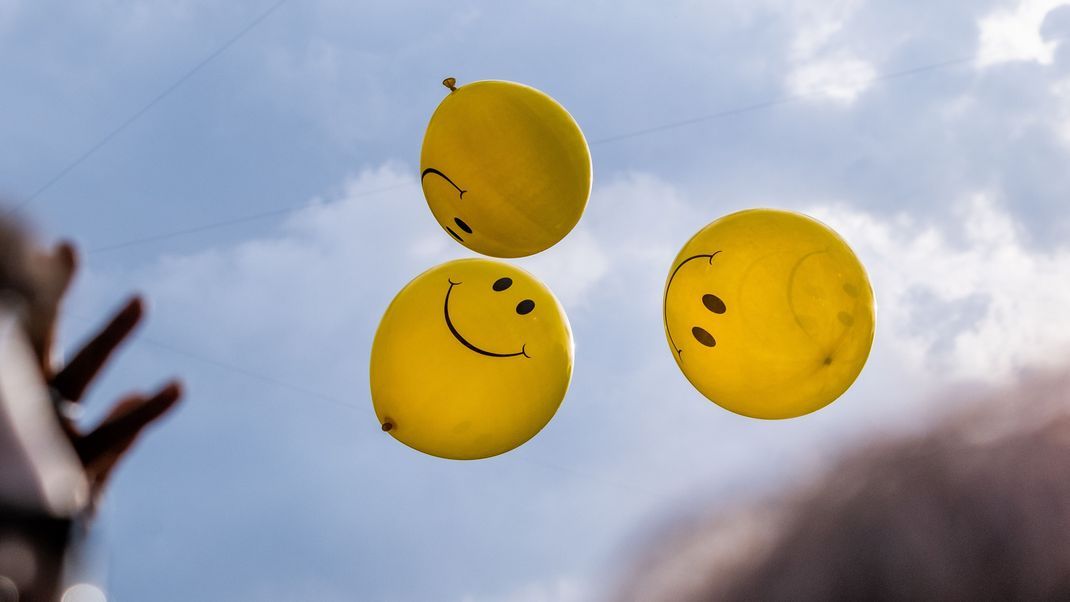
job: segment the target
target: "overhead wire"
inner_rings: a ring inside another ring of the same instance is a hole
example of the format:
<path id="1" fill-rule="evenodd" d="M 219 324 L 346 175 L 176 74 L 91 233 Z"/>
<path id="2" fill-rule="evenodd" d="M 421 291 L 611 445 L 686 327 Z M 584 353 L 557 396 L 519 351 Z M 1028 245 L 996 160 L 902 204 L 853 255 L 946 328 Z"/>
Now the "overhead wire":
<path id="1" fill-rule="evenodd" d="M 264 11 L 173 82 L 104 136 L 47 180 L 23 200 L 7 209 L 7 216 L 21 210 L 33 202 L 72 171 L 98 152 L 112 140 L 186 82 L 263 22 L 288 0 L 278 0 Z"/>
<path id="2" fill-rule="evenodd" d="M 356 410 L 357 406 L 337 397 L 325 394 L 302 385 L 294 383 L 213 358 L 206 357 L 205 355 L 184 350 L 154 338 L 139 336 L 134 339 L 135 344 L 140 343 L 164 350 L 170 353 L 183 356 L 224 370 L 233 372 L 264 383 L 299 393 L 333 405 Z"/>
<path id="3" fill-rule="evenodd" d="M 763 110 L 827 94 L 830 88 L 821 88 L 801 93 L 738 106 L 681 120 L 669 122 L 592 140 L 589 144 L 593 146 L 613 143 L 625 140 Z M 311 205 L 307 203 L 281 209 L 236 216 L 231 218 L 104 245 L 89 249 L 88 254 L 103 253 L 249 222 L 294 212 Z M 910 77 L 975 61 L 977 56 L 955 58 L 882 74 L 853 83 L 864 86 Z M 400 184 L 396 186 L 359 192 L 348 198 L 371 195 L 404 187 L 411 184 Z"/>
<path id="4" fill-rule="evenodd" d="M 762 110 L 827 94 L 830 88 L 819 88 L 814 90 L 726 109 L 678 121 L 662 124 L 594 140 L 589 143 L 592 145 L 599 145 L 674 129 Z M 967 63 L 976 60 L 975 56 L 952 59 L 879 75 L 851 83 L 860 86 L 867 86 Z"/>
<path id="5" fill-rule="evenodd" d="M 91 255 L 104 253 L 144 244 L 211 230 L 293 213 L 313 206 L 317 203 L 313 201 L 282 208 L 240 216 L 231 219 L 153 235 L 104 246 L 92 248 L 86 252 Z M 412 182 L 406 182 L 400 184 L 362 191 L 348 196 L 347 198 L 356 198 L 374 195 L 416 185 Z"/>

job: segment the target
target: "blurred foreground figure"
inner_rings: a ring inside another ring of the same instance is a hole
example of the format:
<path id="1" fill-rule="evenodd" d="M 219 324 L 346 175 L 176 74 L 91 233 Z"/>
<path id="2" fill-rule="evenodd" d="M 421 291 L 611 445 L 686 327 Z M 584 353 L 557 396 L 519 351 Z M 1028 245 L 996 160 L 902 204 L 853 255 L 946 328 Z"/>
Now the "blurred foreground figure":
<path id="1" fill-rule="evenodd" d="M 1070 371 L 1028 382 L 924 434 L 872 445 L 844 457 L 821 478 L 794 493 L 709 520 L 683 525 L 678 536 L 659 543 L 635 571 L 637 577 L 621 591 L 618 600 L 651 602 L 765 600 L 1070 600 Z"/>
<path id="2" fill-rule="evenodd" d="M 70 420 L 90 383 L 142 317 L 142 302 L 136 298 L 129 300 L 114 318 L 65 365 L 57 369 L 51 362 L 54 333 L 60 305 L 75 272 L 76 254 L 68 243 L 52 249 L 39 249 L 19 225 L 0 217 L 0 600 L 57 600 L 64 555 L 70 539 L 72 526 L 88 516 L 94 501 L 120 457 L 128 450 L 142 429 L 172 407 L 181 395 L 178 382 L 171 382 L 152 395 L 132 395 L 118 402 L 99 425 L 84 433 Z"/>

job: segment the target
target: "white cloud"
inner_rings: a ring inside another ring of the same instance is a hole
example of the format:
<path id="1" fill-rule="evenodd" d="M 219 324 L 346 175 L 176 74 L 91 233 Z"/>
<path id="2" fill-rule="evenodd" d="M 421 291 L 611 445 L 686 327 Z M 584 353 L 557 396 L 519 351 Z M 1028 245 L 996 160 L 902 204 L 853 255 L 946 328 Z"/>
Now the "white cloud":
<path id="1" fill-rule="evenodd" d="M 821 99 L 847 104 L 853 103 L 872 83 L 875 73 L 871 63 L 850 57 L 831 57 L 808 61 L 794 68 L 789 75 L 788 86 L 792 94 L 816 100 Z"/>
<path id="2" fill-rule="evenodd" d="M 427 247 L 425 242 L 433 233 L 444 239 L 426 208 L 412 170 L 397 164 L 388 164 L 365 171 L 346 181 L 339 193 L 326 200 L 316 200 L 287 219 L 276 234 L 221 248 L 211 248 L 184 256 L 165 256 L 140 276 L 159 310 L 171 312 L 176 322 L 191 325 L 227 324 L 233 343 L 256 346 L 273 341 L 278 348 L 300 350 L 369 318 L 364 312 L 382 311 L 379 299 L 391 297 L 404 283 L 454 251 L 444 246 Z M 231 354 L 241 348 L 228 348 L 225 340 L 188 327 L 175 334 L 183 338 L 216 341 L 215 353 Z M 428 252 L 437 254 L 438 261 L 428 262 Z"/>
<path id="3" fill-rule="evenodd" d="M 521 266 L 530 271 L 547 284 L 566 308 L 586 306 L 589 302 L 589 294 L 599 283 L 609 270 L 610 262 L 599 242 L 585 228 L 581 227 L 575 230 L 553 248 L 553 252 L 544 252 L 518 262 Z"/>
<path id="4" fill-rule="evenodd" d="M 836 0 L 817 3 L 810 2 L 790 3 L 794 14 L 792 21 L 796 33 L 791 46 L 793 58 L 802 59 L 814 56 L 828 46 L 836 35 L 842 31 L 848 19 L 858 8 L 860 3 L 856 0 Z"/>
<path id="5" fill-rule="evenodd" d="M 1070 346 L 1070 313 L 1063 310 L 1070 305 L 1070 248 L 1064 246 L 1050 251 L 1032 249 L 1022 228 L 990 195 L 978 194 L 960 204 L 956 227 L 921 222 L 904 215 L 890 221 L 842 206 L 816 208 L 813 213 L 840 231 L 853 245 L 869 269 L 878 300 L 878 338 L 893 346 L 902 359 L 911 363 L 916 371 L 937 380 L 969 379 L 994 383 L 1002 382 L 1026 367 L 1062 365 Z"/>
<path id="6" fill-rule="evenodd" d="M 979 67 L 986 67 L 1012 61 L 1032 61 L 1042 64 L 1051 64 L 1058 41 L 1044 41 L 1040 29 L 1044 18 L 1052 9 L 1068 4 L 1067 0 L 1018 0 L 1017 4 L 1011 8 L 999 9 L 981 18 L 978 23 L 980 30 L 980 46 L 977 63 Z"/>
<path id="7" fill-rule="evenodd" d="M 786 86 L 792 95 L 805 97 L 810 100 L 828 101 L 843 105 L 850 105 L 871 85 L 875 72 L 870 62 L 860 59 L 845 41 L 836 38 L 843 30 L 848 20 L 860 6 L 855 0 L 841 0 L 834 2 L 811 3 L 798 6 L 794 26 L 796 32 L 791 44 L 789 58 L 791 65 L 786 75 Z"/>

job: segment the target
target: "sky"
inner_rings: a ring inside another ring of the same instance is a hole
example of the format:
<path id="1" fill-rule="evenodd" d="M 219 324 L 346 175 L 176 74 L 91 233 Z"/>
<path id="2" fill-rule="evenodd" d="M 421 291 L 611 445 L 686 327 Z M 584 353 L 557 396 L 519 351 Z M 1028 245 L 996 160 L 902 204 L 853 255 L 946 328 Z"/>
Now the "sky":
<path id="1" fill-rule="evenodd" d="M 235 2 L 106 0 L 93 3 L 0 0 L 0 190 L 47 239 L 74 238 L 85 256 L 62 332 L 70 348 L 128 295 L 140 291 L 149 298 L 149 321 L 93 391 L 87 422 L 126 391 L 148 389 L 176 374 L 189 388 L 181 408 L 146 437 L 115 476 L 89 540 L 81 576 L 117 600 L 321 600 L 573 602 L 602 599 L 648 543 L 682 514 L 724 506 L 807 479 L 842 448 L 899 430 L 919 428 L 945 411 L 945 392 L 1001 386 L 1030 371 L 1057 367 L 1070 345 L 1070 210 L 1070 44 L 1070 2 L 1039 0 L 621 2 L 396 2 L 389 5 L 325 0 Z M 551 94 L 573 114 L 591 144 L 595 185 L 584 218 L 561 244 L 517 262 L 552 288 L 569 316 L 577 348 L 572 386 L 556 416 L 538 436 L 513 452 L 483 461 L 455 462 L 423 456 L 381 433 L 368 396 L 368 354 L 378 320 L 396 292 L 417 274 L 444 261 L 472 255 L 437 227 L 417 184 L 423 128 L 443 95 L 443 77 L 521 81 Z M 675 254 L 692 234 L 717 217 L 748 207 L 778 207 L 812 214 L 844 235 L 869 270 L 878 302 L 877 335 L 866 369 L 844 397 L 812 415 L 788 421 L 755 421 L 721 410 L 692 389 L 674 363 L 660 324 L 662 287 Z"/>

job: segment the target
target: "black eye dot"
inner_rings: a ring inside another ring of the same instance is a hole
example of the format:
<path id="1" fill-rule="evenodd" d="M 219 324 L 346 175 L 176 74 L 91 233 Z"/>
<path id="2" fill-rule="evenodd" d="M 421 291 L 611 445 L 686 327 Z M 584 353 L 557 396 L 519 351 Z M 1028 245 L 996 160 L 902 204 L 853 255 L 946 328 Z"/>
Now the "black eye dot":
<path id="1" fill-rule="evenodd" d="M 692 328 L 692 334 L 699 343 L 708 347 L 714 347 L 716 344 L 714 337 L 707 331 L 697 326 Z"/>
<path id="2" fill-rule="evenodd" d="M 711 294 L 706 294 L 702 296 L 702 301 L 706 308 L 712 312 L 718 314 L 722 314 L 726 312 L 726 304 L 718 297 Z"/>
<path id="3" fill-rule="evenodd" d="M 507 277 L 503 277 L 494 282 L 492 286 L 492 290 L 500 292 L 509 288 L 512 284 L 512 280 Z"/>
<path id="4" fill-rule="evenodd" d="M 533 301 L 529 299 L 525 299 L 518 304 L 516 308 L 517 314 L 524 315 L 530 313 L 534 309 L 535 305 Z"/>
<path id="5" fill-rule="evenodd" d="M 456 224 L 460 229 L 469 234 L 473 232 L 470 226 L 460 219 L 455 217 L 454 220 Z"/>

